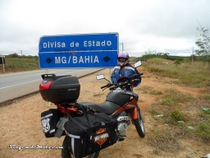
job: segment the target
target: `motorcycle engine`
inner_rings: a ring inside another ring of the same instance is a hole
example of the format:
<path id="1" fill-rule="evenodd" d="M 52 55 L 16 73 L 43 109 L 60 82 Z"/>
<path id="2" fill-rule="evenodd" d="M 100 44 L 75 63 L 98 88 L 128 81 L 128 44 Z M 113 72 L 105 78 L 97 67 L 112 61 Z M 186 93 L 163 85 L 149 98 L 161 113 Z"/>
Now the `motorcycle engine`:
<path id="1" fill-rule="evenodd" d="M 118 123 L 117 131 L 118 129 L 119 136 L 124 137 L 125 136 L 127 131 L 128 125 L 130 122 L 130 116 L 125 116 L 127 115 L 121 116 L 123 115 L 119 116 L 117 119 Z"/>

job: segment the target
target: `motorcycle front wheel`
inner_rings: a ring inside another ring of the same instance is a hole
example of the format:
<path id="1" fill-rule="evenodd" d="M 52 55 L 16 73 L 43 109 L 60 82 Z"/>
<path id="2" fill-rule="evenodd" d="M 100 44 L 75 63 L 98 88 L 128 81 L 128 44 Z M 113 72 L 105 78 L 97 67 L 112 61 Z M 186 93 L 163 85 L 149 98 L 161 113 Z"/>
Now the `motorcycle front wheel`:
<path id="1" fill-rule="evenodd" d="M 135 121 L 134 119 L 133 122 L 140 137 L 143 138 L 145 137 L 145 129 L 143 116 L 139 108 L 138 113 L 138 117 Z"/>
<path id="2" fill-rule="evenodd" d="M 61 153 L 62 157 L 63 158 L 74 158 L 74 157 L 71 151 L 70 144 L 70 139 L 67 135 L 64 139 L 63 144 L 63 148 Z M 88 158 L 98 158 L 100 151 L 98 151 L 94 153 L 87 156 L 85 157 Z"/>

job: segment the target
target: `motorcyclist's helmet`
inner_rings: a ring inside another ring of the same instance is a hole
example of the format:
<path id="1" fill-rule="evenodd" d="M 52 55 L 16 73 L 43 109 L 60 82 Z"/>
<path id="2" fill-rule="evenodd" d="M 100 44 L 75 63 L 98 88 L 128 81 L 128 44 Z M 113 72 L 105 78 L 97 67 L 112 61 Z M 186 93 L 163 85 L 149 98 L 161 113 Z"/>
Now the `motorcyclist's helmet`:
<path id="1" fill-rule="evenodd" d="M 126 65 L 129 61 L 129 54 L 126 52 L 119 52 L 118 55 L 118 62 L 120 66 L 122 66 Z"/>

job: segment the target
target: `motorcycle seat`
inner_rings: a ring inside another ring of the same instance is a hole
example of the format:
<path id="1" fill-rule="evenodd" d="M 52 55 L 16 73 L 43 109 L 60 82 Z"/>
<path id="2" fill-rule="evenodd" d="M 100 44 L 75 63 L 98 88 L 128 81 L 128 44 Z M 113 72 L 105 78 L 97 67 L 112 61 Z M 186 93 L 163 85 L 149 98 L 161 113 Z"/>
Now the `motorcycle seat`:
<path id="1" fill-rule="evenodd" d="M 89 107 L 97 111 L 98 112 L 105 113 L 109 115 L 110 115 L 115 111 L 120 108 L 120 106 L 109 101 L 106 101 L 100 104 L 97 104 L 89 102 L 82 102 L 78 103 L 81 104 L 81 105 Z"/>

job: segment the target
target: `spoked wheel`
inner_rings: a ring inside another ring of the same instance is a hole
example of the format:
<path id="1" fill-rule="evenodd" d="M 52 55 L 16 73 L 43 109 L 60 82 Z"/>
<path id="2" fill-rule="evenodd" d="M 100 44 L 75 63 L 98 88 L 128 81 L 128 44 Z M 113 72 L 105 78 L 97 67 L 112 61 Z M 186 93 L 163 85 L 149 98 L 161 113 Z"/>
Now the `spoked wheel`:
<path id="1" fill-rule="evenodd" d="M 138 133 L 141 138 L 145 137 L 145 129 L 143 116 L 140 109 L 138 111 L 138 118 L 135 120 L 133 120 L 135 126 Z"/>
<path id="2" fill-rule="evenodd" d="M 67 136 L 66 136 L 63 142 L 63 148 L 61 153 L 62 157 L 63 158 L 74 158 L 74 157 L 71 151 L 70 144 L 70 138 Z M 98 158 L 100 151 L 98 151 L 94 153 L 87 156 L 85 157 L 88 158 Z"/>

